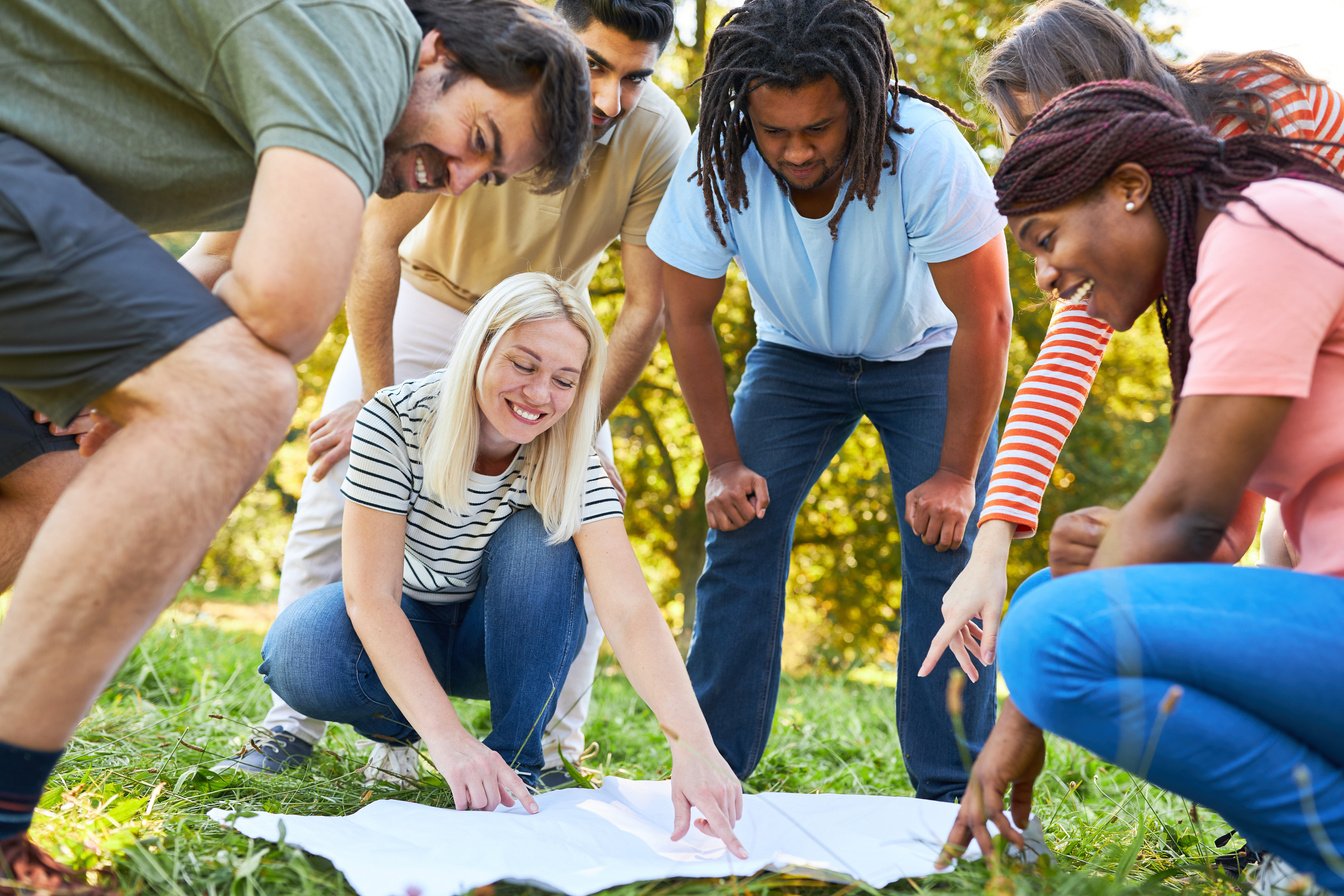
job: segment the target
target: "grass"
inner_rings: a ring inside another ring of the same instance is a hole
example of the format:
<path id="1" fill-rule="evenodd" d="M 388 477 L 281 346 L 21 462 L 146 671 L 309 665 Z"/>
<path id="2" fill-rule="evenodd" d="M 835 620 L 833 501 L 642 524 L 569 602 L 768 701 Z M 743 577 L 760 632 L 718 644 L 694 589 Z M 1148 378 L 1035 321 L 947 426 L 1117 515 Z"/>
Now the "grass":
<path id="1" fill-rule="evenodd" d="M 365 754 L 350 729 L 335 726 L 309 766 L 275 777 L 220 777 L 209 766 L 240 747 L 267 706 L 268 695 L 255 672 L 261 639 L 273 608 L 266 596 L 187 594 L 150 632 L 97 704 L 59 766 L 35 819 L 34 836 L 64 861 L 80 867 L 112 868 L 127 894 L 208 895 L 352 893 L 329 863 L 288 847 L 251 840 L 204 817 L 208 808 L 226 804 L 245 810 L 310 814 L 349 814 L 371 799 L 393 796 L 439 807 L 450 804 L 446 788 L 431 784 L 419 790 L 369 789 L 359 771 Z M 1047 767 L 1037 791 L 1037 809 L 1059 862 L 1052 869 L 972 863 L 947 875 L 892 884 L 891 893 L 1098 894 L 1161 892 L 1237 893 L 1239 888 L 1210 869 L 1215 838 L 1227 830 L 1221 820 L 1098 761 L 1077 747 L 1053 740 Z M 748 789 L 910 795 L 896 740 L 890 687 L 834 677 L 785 680 L 770 747 Z M 661 733 L 618 670 L 608 665 L 598 675 L 587 736 L 601 746 L 591 764 L 610 774 L 659 779 L 670 771 Z M 839 886 L 774 873 L 748 879 L 659 881 L 610 890 L 620 896 L 873 892 L 866 885 Z M 464 719 L 480 733 L 489 727 L 485 704 L 461 702 Z M 499 885 L 499 896 L 534 892 L 526 887 Z"/>

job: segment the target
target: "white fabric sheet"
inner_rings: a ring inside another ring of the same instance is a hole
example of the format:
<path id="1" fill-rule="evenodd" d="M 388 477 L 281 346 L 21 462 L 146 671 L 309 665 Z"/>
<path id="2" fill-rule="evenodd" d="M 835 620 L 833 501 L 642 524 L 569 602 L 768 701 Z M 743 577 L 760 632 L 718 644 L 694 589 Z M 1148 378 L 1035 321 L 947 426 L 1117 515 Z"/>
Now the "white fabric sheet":
<path id="1" fill-rule="evenodd" d="M 251 837 L 285 842 L 330 860 L 361 896 L 452 896 L 499 880 L 527 884 L 579 896 L 627 883 L 668 878 L 747 876 L 761 870 L 783 871 L 828 880 L 856 879 L 880 888 L 897 879 L 929 875 L 958 808 L 954 805 L 910 798 L 851 795 L 772 793 L 745 796 L 743 817 L 735 829 L 751 858 L 739 861 L 717 840 L 692 829 L 682 841 L 670 841 L 673 818 L 669 782 L 630 781 L 609 776 L 599 790 L 571 789 L 548 792 L 536 798 L 542 810 L 533 817 L 518 807 L 486 813 L 455 811 L 390 800 L 377 801 L 344 818 L 266 814 L 233 818 L 228 809 L 214 808 L 209 815 Z M 979 857 L 973 844 L 967 858 Z"/>

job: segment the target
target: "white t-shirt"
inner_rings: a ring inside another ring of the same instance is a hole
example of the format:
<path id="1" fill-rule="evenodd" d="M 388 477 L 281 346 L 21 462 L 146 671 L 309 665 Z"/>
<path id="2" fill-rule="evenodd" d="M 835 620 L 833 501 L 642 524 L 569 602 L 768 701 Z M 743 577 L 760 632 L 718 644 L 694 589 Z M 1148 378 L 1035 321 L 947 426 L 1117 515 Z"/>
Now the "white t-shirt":
<path id="1" fill-rule="evenodd" d="M 505 472 L 495 477 L 471 473 L 468 486 L 469 514 L 458 518 L 424 491 L 420 441 L 425 422 L 437 398 L 440 370 L 428 376 L 380 391 L 358 414 L 353 434 L 349 468 L 341 491 L 347 499 L 374 509 L 407 517 L 403 586 L 405 594 L 428 603 L 448 603 L 472 598 L 479 580 L 482 553 L 491 537 L 515 510 L 532 506 L 522 465 L 528 446 L 522 446 Z M 623 516 L 619 498 L 596 454 L 591 455 L 585 477 L 581 524 Z"/>
<path id="2" fill-rule="evenodd" d="M 1003 230 L 1005 222 L 995 209 L 995 192 L 983 165 L 951 119 L 930 104 L 903 96 L 900 103 L 900 123 L 914 132 L 896 135 L 897 171 L 884 170 L 873 210 L 857 199 L 845 210 L 834 241 L 827 224 L 835 209 L 819 220 L 800 216 L 753 144 L 742 157 L 748 204 L 739 212 L 731 212 L 722 227 L 727 246 L 720 244 L 709 224 L 701 187 L 694 179 L 698 135 L 691 140 L 668 187 L 648 236 L 649 247 L 664 261 L 692 275 L 710 279 L 721 277 L 734 257 L 747 278 L 759 339 L 833 357 L 857 357 L 878 361 L 910 360 L 933 348 L 951 344 L 956 330 L 955 318 L 938 295 L 927 264 L 954 260 L 978 249 Z"/>

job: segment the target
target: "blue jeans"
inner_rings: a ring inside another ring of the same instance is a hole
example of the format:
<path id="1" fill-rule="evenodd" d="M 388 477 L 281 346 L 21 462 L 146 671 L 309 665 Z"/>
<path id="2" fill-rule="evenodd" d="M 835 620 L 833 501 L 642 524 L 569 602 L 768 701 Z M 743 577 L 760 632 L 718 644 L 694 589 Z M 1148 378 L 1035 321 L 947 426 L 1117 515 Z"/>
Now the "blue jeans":
<path id="1" fill-rule="evenodd" d="M 438 681 L 448 695 L 490 700 L 492 729 L 483 742 L 523 775 L 538 773 L 542 767 L 541 736 L 586 629 L 582 570 L 573 540 L 547 546 L 546 531 L 535 509 L 516 511 L 491 538 L 484 553 L 480 582 L 472 600 L 432 605 L 403 595 L 401 603 Z M 280 614 L 264 641 L 261 672 L 268 686 L 299 712 L 316 719 L 350 724 L 361 734 L 379 741 L 411 743 L 420 738 L 386 691 L 346 612 L 342 584 L 336 582 L 300 599 Z"/>
<path id="2" fill-rule="evenodd" d="M 1344 894 L 1344 876 L 1324 860 L 1321 842 L 1332 844 L 1337 855 L 1344 851 L 1344 669 L 1336 623 L 1344 609 L 1344 580 L 1283 570 L 1204 564 L 1165 564 L 1091 571 L 1055 580 L 1033 576 L 1018 592 L 1003 625 L 998 654 L 1016 705 L 1033 722 L 1162 787 L 1216 810 L 1257 848 L 1275 853 L 1328 889 Z M 1172 708 L 1172 687 L 1181 691 Z"/>
<path id="3" fill-rule="evenodd" d="M 948 653 L 929 677 L 916 678 L 917 667 L 942 622 L 941 599 L 969 558 L 974 526 L 968 526 L 965 543 L 959 550 L 939 553 L 914 535 L 904 517 L 905 494 L 935 473 L 939 462 L 946 415 L 949 349 L 936 349 L 908 362 L 879 362 L 823 356 L 760 341 L 749 353 L 744 376 L 736 393 L 732 417 L 744 464 L 767 479 L 771 503 L 764 517 L 732 532 L 710 531 L 706 566 L 697 588 L 697 613 L 687 669 L 719 750 L 739 777 L 746 779 L 759 763 L 770 733 L 778 693 L 785 600 L 795 522 L 806 496 L 865 414 L 879 431 L 890 471 L 900 529 L 902 590 L 896 705 L 898 731 L 908 773 L 920 798 L 954 799 L 964 790 L 967 774 L 946 708 L 946 684 L 955 661 Z M 992 668 L 965 691 L 964 725 L 973 754 L 992 728 L 995 710 L 995 674 Z M 977 474 L 975 516 L 982 504 L 994 456 L 992 435 Z"/>

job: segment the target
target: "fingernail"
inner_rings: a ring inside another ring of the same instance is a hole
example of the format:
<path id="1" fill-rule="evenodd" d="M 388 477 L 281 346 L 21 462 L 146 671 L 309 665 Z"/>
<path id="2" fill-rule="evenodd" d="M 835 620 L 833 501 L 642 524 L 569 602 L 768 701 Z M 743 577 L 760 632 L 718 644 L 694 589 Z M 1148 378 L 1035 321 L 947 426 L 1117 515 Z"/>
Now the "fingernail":
<path id="1" fill-rule="evenodd" d="M 984 654 L 984 662 L 987 666 L 994 662 L 994 654 L 992 650 Z"/>

